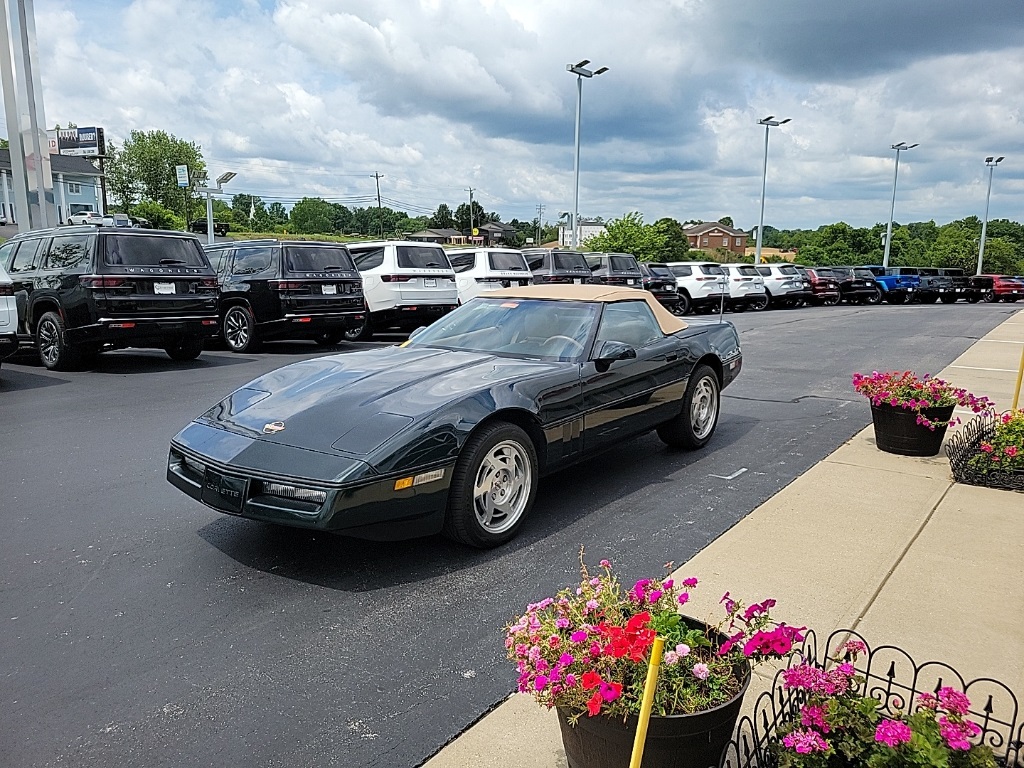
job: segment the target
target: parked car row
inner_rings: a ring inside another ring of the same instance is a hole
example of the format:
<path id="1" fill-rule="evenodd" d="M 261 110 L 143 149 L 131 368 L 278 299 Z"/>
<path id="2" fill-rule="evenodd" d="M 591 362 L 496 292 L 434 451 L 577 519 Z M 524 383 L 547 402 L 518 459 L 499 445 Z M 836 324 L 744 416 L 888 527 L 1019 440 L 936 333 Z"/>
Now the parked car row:
<path id="1" fill-rule="evenodd" d="M 117 213 L 103 215 L 95 211 L 88 210 L 71 214 L 68 218 L 68 225 L 82 225 L 87 224 L 98 226 L 136 228 L 147 228 L 151 226 L 149 220 L 141 217 L 132 217 L 125 214 Z"/>
<path id="2" fill-rule="evenodd" d="M 595 284 L 649 290 L 663 306 L 678 315 L 724 308 L 736 311 L 846 302 L 856 304 L 1016 300 L 1024 296 L 1024 282 L 1005 276 L 966 277 L 960 270 L 878 266 L 811 268 L 790 264 L 723 264 L 707 261 L 640 263 L 631 255 L 541 249 L 477 248 L 447 251 L 438 244 L 408 241 L 383 241 L 352 244 L 265 239 L 201 245 L 195 234 L 134 228 L 81 225 L 18 234 L 0 246 L 0 267 L 5 268 L 10 281 L 0 280 L 0 358 L 18 346 L 35 347 L 45 367 L 55 370 L 73 369 L 102 351 L 127 347 L 160 348 L 175 360 L 194 360 L 209 339 L 219 336 L 231 351 L 248 354 L 270 339 L 311 339 L 323 346 L 368 339 L 378 331 L 411 331 L 490 291 L 533 284 Z"/>

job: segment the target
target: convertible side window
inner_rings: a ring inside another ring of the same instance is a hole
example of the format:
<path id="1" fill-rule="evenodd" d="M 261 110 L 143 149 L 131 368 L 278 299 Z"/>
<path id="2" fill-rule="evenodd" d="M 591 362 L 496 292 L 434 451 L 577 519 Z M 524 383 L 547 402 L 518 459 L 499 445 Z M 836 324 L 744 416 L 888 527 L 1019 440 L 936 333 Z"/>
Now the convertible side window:
<path id="1" fill-rule="evenodd" d="M 631 300 L 622 302 L 609 303 L 605 306 L 597 336 L 597 343 L 610 341 L 622 343 L 637 349 L 663 337 L 663 333 L 646 301 Z"/>

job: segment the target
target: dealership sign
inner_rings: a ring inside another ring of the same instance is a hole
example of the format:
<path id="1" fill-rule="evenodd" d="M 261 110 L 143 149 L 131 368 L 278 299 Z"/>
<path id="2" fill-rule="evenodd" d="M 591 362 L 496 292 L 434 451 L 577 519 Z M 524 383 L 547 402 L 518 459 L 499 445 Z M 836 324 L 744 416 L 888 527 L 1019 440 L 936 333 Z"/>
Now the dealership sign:
<path id="1" fill-rule="evenodd" d="M 50 154 L 81 156 L 101 156 L 106 154 L 104 134 L 103 128 L 91 127 L 77 128 L 61 129 L 47 132 L 49 143 Z"/>

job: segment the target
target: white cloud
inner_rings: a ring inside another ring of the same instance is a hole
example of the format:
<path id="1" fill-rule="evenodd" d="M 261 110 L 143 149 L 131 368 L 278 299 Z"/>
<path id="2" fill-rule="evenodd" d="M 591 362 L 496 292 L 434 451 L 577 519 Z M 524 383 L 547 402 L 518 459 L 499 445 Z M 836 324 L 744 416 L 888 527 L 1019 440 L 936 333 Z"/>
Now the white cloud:
<path id="1" fill-rule="evenodd" d="M 375 193 L 372 173 L 380 171 L 384 195 L 423 210 L 462 202 L 470 185 L 483 205 L 508 217 L 531 218 L 540 202 L 551 219 L 571 206 L 575 81 L 564 65 L 586 57 L 611 71 L 583 84 L 581 212 L 608 217 L 639 209 L 648 219 L 733 217 L 740 227 L 757 222 L 764 134 L 756 120 L 768 114 L 792 117 L 792 124 L 771 131 L 766 221 L 778 227 L 811 226 L 841 219 L 867 226 L 888 215 L 894 141 L 919 141 L 921 146 L 902 157 L 896 217 L 947 220 L 981 212 L 985 154 L 1007 154 L 993 192 L 991 215 L 1019 218 L 1024 204 L 1024 121 L 1019 95 L 1024 92 L 1024 19 L 1017 0 L 992 0 L 982 25 L 955 0 L 911 0 L 895 8 L 880 0 L 835 7 L 812 0 L 780 0 L 770 6 L 750 0 L 501 0 L 193 0 L 181 4 L 158 0 L 36 0 L 37 22 L 47 121 L 102 125 L 116 141 L 135 129 L 161 128 L 201 144 L 212 171 L 238 170 L 234 190 L 292 199 L 312 194 L 350 199 Z M 915 21 L 913 35 L 902 33 L 904 17 Z"/>

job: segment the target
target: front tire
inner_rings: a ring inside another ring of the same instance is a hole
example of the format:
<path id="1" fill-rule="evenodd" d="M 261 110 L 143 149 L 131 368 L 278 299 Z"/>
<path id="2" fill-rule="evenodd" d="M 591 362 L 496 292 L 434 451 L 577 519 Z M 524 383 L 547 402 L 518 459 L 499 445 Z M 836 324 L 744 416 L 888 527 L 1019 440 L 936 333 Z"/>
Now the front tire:
<path id="1" fill-rule="evenodd" d="M 349 342 L 366 341 L 370 340 L 373 335 L 372 321 L 367 313 L 361 324 L 347 328 L 343 333 L 344 339 Z"/>
<path id="2" fill-rule="evenodd" d="M 193 360 L 199 357 L 203 349 L 203 338 L 185 338 L 172 345 L 165 347 L 164 350 L 171 359 L 178 362 L 185 362 Z"/>
<path id="3" fill-rule="evenodd" d="M 505 422 L 492 422 L 473 434 L 463 448 L 453 471 L 443 532 L 446 537 L 476 548 L 491 548 L 501 545 L 514 537 L 532 506 L 536 493 L 538 470 L 536 451 L 530 438 L 519 426 Z"/>
<path id="4" fill-rule="evenodd" d="M 767 309 L 771 301 L 770 294 L 766 292 L 763 297 L 761 297 L 751 302 L 750 307 L 753 311 L 763 311 Z"/>
<path id="5" fill-rule="evenodd" d="M 334 347 L 343 339 L 343 331 L 326 331 L 317 334 L 314 338 L 315 343 L 319 346 L 324 347 Z"/>
<path id="6" fill-rule="evenodd" d="M 66 328 L 63 320 L 57 312 L 45 312 L 36 327 L 35 340 L 41 363 L 49 370 L 58 371 L 68 371 L 73 370 L 80 365 L 80 355 L 68 343 L 66 337 Z"/>
<path id="7" fill-rule="evenodd" d="M 703 364 L 696 367 L 692 374 L 683 399 L 683 408 L 680 414 L 670 421 L 658 426 L 657 433 L 660 439 L 667 445 L 674 448 L 697 449 L 704 447 L 712 437 L 717 427 L 720 410 L 720 386 L 717 376 L 712 368 Z"/>
<path id="8" fill-rule="evenodd" d="M 874 293 L 870 296 L 865 299 L 866 303 L 870 305 L 876 305 L 881 304 L 883 297 L 881 289 L 876 287 Z"/>
<path id="9" fill-rule="evenodd" d="M 679 292 L 679 301 L 671 310 L 676 316 L 684 316 L 690 313 L 692 309 L 692 304 L 689 296 L 683 292 Z"/>
<path id="10" fill-rule="evenodd" d="M 840 304 L 841 300 L 841 295 L 836 295 L 834 296 L 827 296 L 822 299 L 822 304 L 825 306 L 836 306 Z"/>
<path id="11" fill-rule="evenodd" d="M 260 347 L 260 341 L 256 330 L 254 316 L 247 306 L 240 305 L 230 306 L 225 314 L 222 325 L 224 340 L 229 350 L 236 353 L 256 353 Z"/>
<path id="12" fill-rule="evenodd" d="M 988 290 L 983 296 L 983 300 L 987 303 L 994 303 L 998 300 L 994 291 L 995 290 Z"/>

